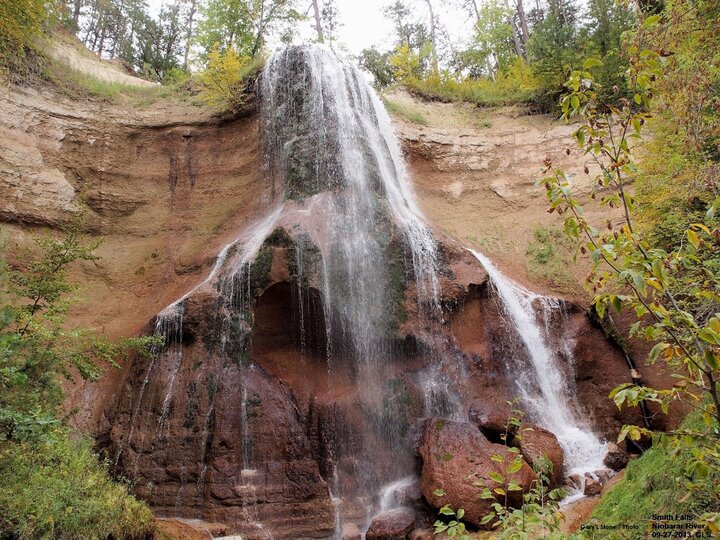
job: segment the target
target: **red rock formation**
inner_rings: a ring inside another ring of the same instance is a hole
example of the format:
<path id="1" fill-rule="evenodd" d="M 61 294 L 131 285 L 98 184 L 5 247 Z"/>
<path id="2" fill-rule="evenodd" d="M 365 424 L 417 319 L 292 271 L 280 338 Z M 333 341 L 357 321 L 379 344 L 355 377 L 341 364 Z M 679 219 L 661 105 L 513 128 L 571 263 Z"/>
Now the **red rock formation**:
<path id="1" fill-rule="evenodd" d="M 465 512 L 464 520 L 476 526 L 480 526 L 482 518 L 492 512 L 493 499 L 483 499 L 478 496 L 486 486 L 490 490 L 506 487 L 489 476 L 498 473 L 509 482 L 514 482 L 521 486 L 523 491 L 507 491 L 508 503 L 515 506 L 522 504 L 522 494 L 530 489 L 536 477 L 531 468 L 523 461 L 519 471 L 509 474 L 507 468 L 515 455 L 510 452 L 508 447 L 490 442 L 471 424 L 447 421 L 436 418 L 427 421 L 419 452 L 422 462 L 422 493 L 429 504 L 438 509 L 447 504 L 451 505 L 453 509 L 463 508 Z M 493 460 L 493 456 L 499 456 L 505 460 L 503 463 Z M 444 494 L 438 495 L 435 490 L 443 490 Z"/>

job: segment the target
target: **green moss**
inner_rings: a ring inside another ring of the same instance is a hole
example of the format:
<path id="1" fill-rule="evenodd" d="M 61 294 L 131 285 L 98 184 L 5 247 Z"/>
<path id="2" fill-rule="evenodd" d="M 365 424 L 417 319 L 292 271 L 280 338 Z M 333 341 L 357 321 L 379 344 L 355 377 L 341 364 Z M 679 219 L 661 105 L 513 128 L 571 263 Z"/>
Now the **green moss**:
<path id="1" fill-rule="evenodd" d="M 572 265 L 572 254 L 573 247 L 571 242 L 560 229 L 553 228 L 537 227 L 534 232 L 532 241 L 527 244 L 526 253 L 529 257 L 526 264 L 528 276 L 531 280 L 544 282 L 553 290 L 564 293 L 574 293 L 578 287 L 576 280 L 568 270 Z"/>
<path id="2" fill-rule="evenodd" d="M 270 284 L 270 275 L 273 258 L 273 252 L 266 242 L 261 248 L 249 268 L 249 275 L 251 296 L 250 300 L 265 289 Z"/>
<path id="3" fill-rule="evenodd" d="M 276 227 L 272 232 L 267 238 L 265 242 L 267 245 L 281 247 L 290 247 L 293 242 L 292 238 L 288 232 L 282 227 Z"/>

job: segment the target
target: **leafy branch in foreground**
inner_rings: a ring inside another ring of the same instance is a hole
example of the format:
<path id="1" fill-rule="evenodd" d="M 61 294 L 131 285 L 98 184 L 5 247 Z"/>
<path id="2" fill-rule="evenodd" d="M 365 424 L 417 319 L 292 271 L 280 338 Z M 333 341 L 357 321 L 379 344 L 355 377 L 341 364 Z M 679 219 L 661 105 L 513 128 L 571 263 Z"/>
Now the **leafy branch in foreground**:
<path id="1" fill-rule="evenodd" d="M 602 319 L 610 306 L 618 312 L 625 308 L 633 309 L 637 320 L 630 330 L 630 336 L 640 336 L 655 343 L 647 359 L 650 364 L 662 362 L 671 369 L 675 382 L 670 389 L 657 389 L 627 383 L 614 389 L 611 395 L 618 407 L 638 405 L 643 400 L 657 403 L 665 413 L 672 402 L 678 402 L 701 413 L 704 429 L 700 431 L 680 429 L 660 436 L 638 426 L 624 426 L 618 438 L 635 440 L 648 436 L 677 449 L 692 442 L 693 458 L 689 463 L 687 488 L 691 491 L 707 484 L 695 480 L 715 476 L 720 470 L 720 395 L 718 387 L 720 375 L 720 276 L 712 269 L 720 254 L 720 234 L 715 213 L 720 203 L 719 197 L 709 206 L 704 220 L 689 224 L 681 244 L 668 250 L 652 245 L 639 231 L 634 221 L 634 199 L 629 187 L 639 172 L 634 157 L 634 141 L 640 140 L 644 126 L 651 119 L 657 82 L 663 75 L 664 49 L 647 47 L 646 41 L 660 30 L 661 16 L 648 16 L 638 29 L 628 50 L 630 57 L 628 85 L 632 99 L 620 98 L 617 105 L 604 101 L 589 71 L 599 60 L 587 61 L 583 70 L 574 72 L 566 84 L 568 92 L 561 100 L 565 119 L 580 118 L 583 124 L 574 132 L 578 143 L 601 171 L 594 179 L 592 199 L 599 198 L 600 205 L 619 209 L 623 215 L 620 227 L 607 220 L 605 230 L 599 231 L 585 219 L 583 206 L 574 194 L 571 178 L 547 161 L 548 176 L 542 180 L 550 203 L 550 211 L 563 215 L 565 232 L 578 243 L 579 252 L 590 256 L 593 266 L 586 285 L 594 295 L 593 305 Z M 718 532 L 720 518 L 716 512 L 702 516 L 713 531 Z M 716 484 L 712 489 L 714 497 L 720 502 L 720 490 Z"/>

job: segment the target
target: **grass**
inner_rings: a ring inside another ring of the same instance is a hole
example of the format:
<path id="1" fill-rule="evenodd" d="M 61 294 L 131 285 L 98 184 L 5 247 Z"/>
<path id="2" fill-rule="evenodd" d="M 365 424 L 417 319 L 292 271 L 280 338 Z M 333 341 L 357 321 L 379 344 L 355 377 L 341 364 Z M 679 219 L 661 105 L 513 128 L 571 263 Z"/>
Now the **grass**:
<path id="1" fill-rule="evenodd" d="M 160 101 L 180 101 L 189 99 L 190 95 L 183 87 L 175 85 L 137 86 L 104 80 L 76 70 L 59 61 L 52 59 L 46 59 L 42 72 L 43 78 L 52 84 L 55 88 L 73 98 L 84 97 L 91 97 L 108 101 L 118 101 L 125 99 L 132 101 L 135 106 L 147 106 Z"/>
<path id="2" fill-rule="evenodd" d="M 559 292 L 568 293 L 577 292 L 578 288 L 577 280 L 569 270 L 572 264 L 572 252 L 573 248 L 571 243 L 560 229 L 539 226 L 534 231 L 532 240 L 528 244 L 526 250 L 528 257 L 526 264 L 528 276 L 531 280 L 544 282 L 552 289 Z"/>
<path id="3" fill-rule="evenodd" d="M 71 440 L 64 429 L 50 440 L 38 444 L 0 443 L 0 538 L 34 539 L 39 538 L 61 538 L 67 540 L 103 540 L 109 538 L 134 540 L 150 537 L 154 528 L 153 514 L 147 506 L 130 495 L 127 485 L 112 482 L 105 465 L 100 462 L 87 439 Z"/>
<path id="4" fill-rule="evenodd" d="M 677 456 L 672 456 L 662 446 L 654 446 L 639 458 L 630 462 L 624 476 L 602 500 L 586 525 L 639 525 L 639 529 L 632 530 L 614 529 L 604 529 L 599 532 L 604 540 L 633 540 L 651 535 L 647 528 L 651 523 L 653 514 L 690 514 L 697 517 L 705 512 L 719 510 L 717 500 L 712 494 L 712 479 L 705 480 L 705 489 L 688 497 L 684 487 L 687 480 L 686 465 L 691 457 L 691 447 L 687 447 Z M 698 429 L 702 422 L 696 415 L 690 415 L 682 425 L 690 429 Z"/>
<path id="5" fill-rule="evenodd" d="M 406 106 L 391 100 L 383 96 L 383 101 L 388 112 L 393 116 L 399 117 L 424 126 L 428 126 L 429 124 L 428 120 L 419 112 L 412 109 Z"/>
<path id="6" fill-rule="evenodd" d="M 403 84 L 410 92 L 426 99 L 447 102 L 464 102 L 484 107 L 490 107 L 531 104 L 537 99 L 539 91 L 539 84 L 530 67 L 523 60 L 519 59 L 493 79 L 485 78 L 468 78 L 461 80 L 434 78 L 421 80 L 416 78 L 404 79 Z"/>

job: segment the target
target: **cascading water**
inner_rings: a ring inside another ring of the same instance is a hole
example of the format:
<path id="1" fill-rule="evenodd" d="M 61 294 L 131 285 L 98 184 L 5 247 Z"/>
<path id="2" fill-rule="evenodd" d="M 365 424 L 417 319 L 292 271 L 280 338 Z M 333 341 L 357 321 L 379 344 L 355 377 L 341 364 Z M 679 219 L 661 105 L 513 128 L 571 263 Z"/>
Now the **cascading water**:
<path id="1" fill-rule="evenodd" d="M 379 493 L 381 479 L 409 474 L 413 460 L 381 406 L 389 404 L 385 368 L 393 356 L 389 333 L 392 322 L 398 318 L 401 300 L 392 292 L 400 289 L 400 261 L 392 261 L 393 227 L 399 228 L 402 240 L 411 256 L 418 305 L 432 317 L 439 317 L 436 244 L 414 202 L 400 150 L 388 115 L 378 97 L 355 67 L 329 49 L 316 47 L 291 47 L 275 54 L 268 63 L 262 77 L 263 121 L 267 160 L 274 182 L 285 187 L 287 198 L 314 202 L 331 190 L 332 196 L 323 201 L 324 207 L 314 217 L 318 232 L 313 238 L 320 248 L 327 361 L 331 379 L 337 362 L 350 359 L 363 385 L 363 402 L 367 415 L 375 417 L 381 445 L 368 440 L 360 493 L 368 496 Z M 348 495 L 339 492 L 337 479 L 330 479 L 334 499 Z M 303 273 L 302 257 L 298 254 L 296 265 L 299 276 Z M 342 341 L 339 336 L 347 337 L 349 342 L 334 351 L 333 345 Z M 297 308 L 302 317 L 304 307 L 301 303 Z"/>
<path id="2" fill-rule="evenodd" d="M 546 332 L 538 320 L 536 310 L 559 309 L 558 301 L 535 294 L 504 276 L 488 258 L 480 253 L 470 250 L 486 270 L 502 304 L 502 310 L 512 324 L 526 351 L 530 361 L 528 366 L 514 365 L 510 368 L 515 371 L 522 404 L 535 421 L 556 435 L 565 452 L 565 463 L 568 474 L 590 473 L 604 468 L 603 459 L 606 452 L 606 445 L 576 417 L 574 397 L 556 357 L 548 343 Z"/>
<path id="3" fill-rule="evenodd" d="M 442 253 L 416 205 L 398 142 L 382 102 L 354 65 L 321 45 L 282 49 L 270 58 L 261 78 L 261 131 L 270 209 L 221 250 L 208 277 L 157 315 L 155 333 L 166 338 L 162 353 L 137 370 L 134 394 L 124 414 L 130 418 L 122 439 L 132 463 L 167 472 L 160 500 L 165 511 L 190 516 L 188 509 L 214 497 L 223 508 L 236 507 L 235 525 L 252 539 L 284 537 L 271 519 L 277 505 L 295 497 L 316 507 L 326 502 L 334 539 L 341 539 L 344 524 L 368 528 L 373 515 L 407 504 L 409 494 L 419 492 L 411 432 L 416 421 L 431 416 L 466 422 L 463 398 L 473 361 L 457 348 L 440 301 L 440 278 L 450 275 L 444 242 Z M 556 434 L 565 448 L 570 472 L 599 469 L 603 445 L 573 416 L 571 395 L 534 314 L 533 303 L 551 304 L 506 280 L 483 255 L 474 254 L 486 268 L 531 360 L 527 385 L 519 387 L 521 395 L 535 420 Z M 317 485 L 322 492 L 273 493 L 276 478 Z M 272 317 L 263 301 L 273 288 L 278 308 Z M 158 434 L 156 443 L 139 438 L 135 428 Z M 290 468 L 311 453 L 312 467 Z M 175 455 L 169 456 L 167 438 L 175 437 Z M 484 279 L 477 263 L 461 249 L 463 255 Z M 296 381 L 305 368 L 316 370 Z M 311 527 L 311 517 L 296 518 Z M 185 323 L 193 325 L 187 335 L 182 332 Z"/>

